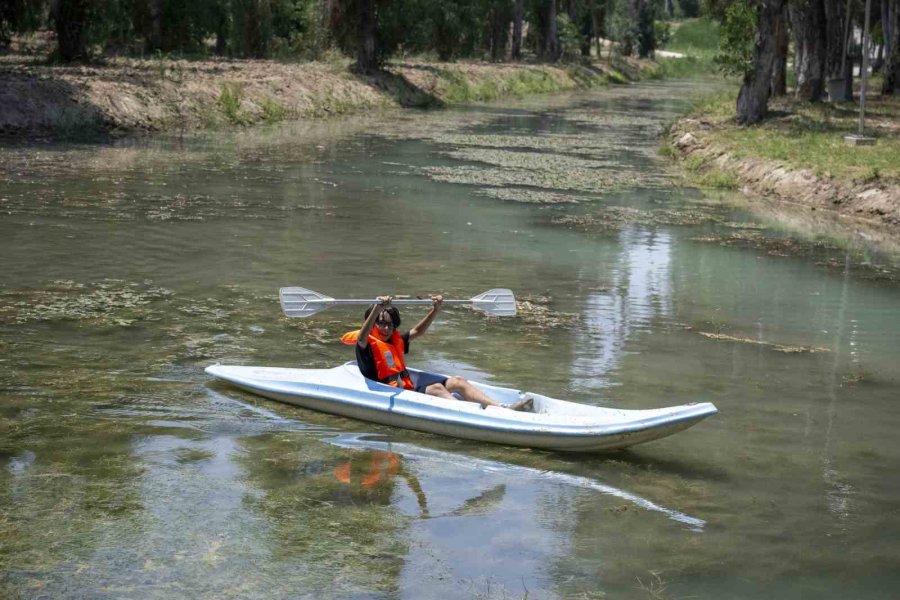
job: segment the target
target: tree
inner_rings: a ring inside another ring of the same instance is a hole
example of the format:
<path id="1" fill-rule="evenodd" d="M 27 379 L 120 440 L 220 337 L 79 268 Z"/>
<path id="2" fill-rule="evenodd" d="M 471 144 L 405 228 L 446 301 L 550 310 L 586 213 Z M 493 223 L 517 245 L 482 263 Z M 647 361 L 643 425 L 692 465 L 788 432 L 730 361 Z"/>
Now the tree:
<path id="1" fill-rule="evenodd" d="M 511 10 L 511 6 L 508 0 L 491 0 L 490 25 L 491 30 L 490 41 L 491 60 L 494 62 L 500 62 L 505 58 L 506 50 L 509 38 L 509 24 L 512 17 Z"/>
<path id="2" fill-rule="evenodd" d="M 775 55 L 773 60 L 772 87 L 772 96 L 780 97 L 786 95 L 786 83 L 787 57 L 789 44 L 788 27 L 786 11 L 786 7 L 783 7 L 776 20 L 775 29 Z"/>
<path id="3" fill-rule="evenodd" d="M 655 26 L 655 4 L 650 0 L 632 0 L 632 17 L 636 22 L 638 53 L 641 58 L 646 58 L 652 55 L 656 49 Z"/>
<path id="4" fill-rule="evenodd" d="M 358 0 L 358 39 L 356 69 L 364 73 L 370 73 L 378 69 L 380 65 L 376 34 L 377 28 L 376 0 Z"/>
<path id="5" fill-rule="evenodd" d="M 539 53 L 542 59 L 554 62 L 560 58 L 560 48 L 558 36 L 557 13 L 557 0 L 543 0 L 538 12 L 538 23 L 540 30 Z"/>
<path id="6" fill-rule="evenodd" d="M 88 40 L 88 31 L 95 8 L 93 0 L 57 0 L 52 6 L 51 13 L 57 38 L 57 54 L 59 59 L 64 62 L 71 62 L 89 59 Z"/>
<path id="7" fill-rule="evenodd" d="M 824 25 L 825 21 L 824 5 L 822 0 L 795 0 L 788 5 L 791 26 L 794 34 L 795 48 L 794 70 L 797 83 L 795 94 L 798 99 L 814 102 L 821 100 L 824 93 L 825 64 L 824 66 L 826 42 Z"/>
<path id="8" fill-rule="evenodd" d="M 766 115 L 775 55 L 775 31 L 777 20 L 783 9 L 784 0 L 759 0 L 757 8 L 757 31 L 750 68 L 744 77 L 737 101 L 737 118 L 741 124 L 750 124 L 758 122 Z"/>
<path id="9" fill-rule="evenodd" d="M 852 97 L 852 61 L 846 60 L 846 45 L 847 37 L 846 33 L 848 13 L 846 0 L 823 0 L 825 17 L 826 46 L 825 61 L 825 75 L 826 81 L 834 79 L 844 79 L 844 97 L 848 98 Z"/>
<path id="10" fill-rule="evenodd" d="M 887 18 L 882 26 L 884 32 L 886 48 L 886 55 L 883 70 L 884 78 L 882 88 L 882 95 L 900 95 L 900 0 L 882 0 L 887 6 L 886 14 Z"/>
<path id="11" fill-rule="evenodd" d="M 522 56 L 523 17 L 524 15 L 524 0 L 513 0 L 513 22 L 511 55 L 513 60 L 521 60 Z"/>

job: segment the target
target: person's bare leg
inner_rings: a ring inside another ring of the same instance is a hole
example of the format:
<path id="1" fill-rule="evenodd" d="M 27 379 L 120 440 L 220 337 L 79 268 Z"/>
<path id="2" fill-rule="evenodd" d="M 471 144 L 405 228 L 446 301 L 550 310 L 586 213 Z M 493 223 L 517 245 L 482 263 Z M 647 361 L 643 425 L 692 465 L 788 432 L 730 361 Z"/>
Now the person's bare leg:
<path id="1" fill-rule="evenodd" d="M 495 401 L 479 389 L 460 376 L 450 376 L 444 386 L 452 393 L 457 393 L 466 401 L 478 403 L 484 408 L 488 406 L 501 406 L 501 404 Z"/>
<path id="2" fill-rule="evenodd" d="M 533 406 L 533 400 L 529 398 L 522 400 L 510 405 L 504 405 L 494 400 L 482 391 L 460 376 L 451 376 L 445 384 L 433 384 L 427 387 L 425 393 L 447 399 L 459 400 L 455 393 L 464 401 L 478 403 L 483 409 L 490 405 L 520 411 L 531 411 Z"/>
<path id="3" fill-rule="evenodd" d="M 444 385 L 439 383 L 435 383 L 430 385 L 426 387 L 425 392 L 426 394 L 431 395 L 445 399 L 458 400 L 458 398 L 451 393 Z"/>

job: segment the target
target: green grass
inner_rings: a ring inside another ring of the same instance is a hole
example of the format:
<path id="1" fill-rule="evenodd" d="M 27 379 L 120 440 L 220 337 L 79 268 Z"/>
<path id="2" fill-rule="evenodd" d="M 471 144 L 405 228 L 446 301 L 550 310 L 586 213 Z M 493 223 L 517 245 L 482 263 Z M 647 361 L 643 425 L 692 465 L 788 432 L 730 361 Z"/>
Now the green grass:
<path id="1" fill-rule="evenodd" d="M 486 79 L 479 81 L 469 81 L 464 74 L 448 69 L 440 69 L 439 74 L 442 81 L 438 86 L 440 99 L 448 103 L 489 102 L 505 97 L 520 97 L 532 94 L 559 92 L 567 88 L 549 73 L 539 68 L 517 69 L 512 75 L 501 79 Z M 605 84 L 605 78 L 586 69 L 569 67 L 569 74 L 580 88 L 588 88 Z"/>
<path id="2" fill-rule="evenodd" d="M 681 53 L 685 57 L 677 58 L 657 57 L 658 67 L 652 78 L 688 78 L 715 75 L 721 74 L 712 60 L 718 51 L 718 24 L 707 18 L 700 18 L 677 22 L 673 22 L 671 39 L 661 50 Z"/>
<path id="3" fill-rule="evenodd" d="M 900 178 L 900 132 L 895 125 L 900 117 L 900 99 L 869 97 L 867 104 L 869 108 L 867 121 L 872 126 L 867 132 L 876 136 L 878 142 L 873 146 L 848 146 L 842 138 L 857 131 L 857 107 L 850 103 L 803 103 L 788 99 L 770 103 L 771 117 L 758 126 L 739 127 L 734 123 L 735 107 L 733 95 L 709 97 L 695 107 L 694 115 L 724 126 L 709 133 L 711 142 L 721 146 L 737 157 L 756 157 L 779 161 L 791 167 L 811 169 L 818 175 L 849 179 L 864 182 Z"/>
<path id="4" fill-rule="evenodd" d="M 708 18 L 697 18 L 671 24 L 673 28 L 671 38 L 664 49 L 669 51 L 678 52 L 694 57 L 711 59 L 718 51 L 719 35 L 718 24 Z"/>
<path id="5" fill-rule="evenodd" d="M 285 119 L 286 111 L 284 107 L 275 101 L 267 97 L 263 97 L 260 103 L 263 113 L 263 117 L 266 122 L 272 124 L 279 122 Z"/>
<path id="6" fill-rule="evenodd" d="M 243 89 L 241 85 L 236 83 L 223 83 L 221 87 L 221 92 L 218 101 L 220 108 L 226 117 L 232 124 L 239 125 L 247 125 L 250 121 L 248 116 L 241 108 L 241 101 L 243 97 Z"/>

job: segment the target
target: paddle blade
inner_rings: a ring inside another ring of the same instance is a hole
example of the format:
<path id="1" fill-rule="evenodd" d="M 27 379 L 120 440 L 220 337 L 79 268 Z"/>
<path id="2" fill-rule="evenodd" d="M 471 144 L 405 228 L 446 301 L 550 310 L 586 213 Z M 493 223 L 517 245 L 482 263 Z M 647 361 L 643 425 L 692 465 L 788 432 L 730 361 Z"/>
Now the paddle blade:
<path id="1" fill-rule="evenodd" d="M 280 289 L 279 294 L 281 307 L 285 315 L 289 317 L 308 317 L 328 308 L 334 304 L 334 299 L 305 288 L 299 287 L 287 287 Z"/>
<path id="2" fill-rule="evenodd" d="M 493 316 L 507 317 L 516 315 L 516 303 L 512 290 L 499 288 L 490 290 L 472 298 L 471 302 L 474 308 Z"/>

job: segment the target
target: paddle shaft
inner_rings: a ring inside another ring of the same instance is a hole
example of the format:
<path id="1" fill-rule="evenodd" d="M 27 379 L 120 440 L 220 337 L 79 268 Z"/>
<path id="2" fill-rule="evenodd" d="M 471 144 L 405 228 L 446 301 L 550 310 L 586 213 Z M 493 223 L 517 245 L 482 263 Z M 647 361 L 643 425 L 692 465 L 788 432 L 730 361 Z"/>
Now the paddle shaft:
<path id="1" fill-rule="evenodd" d="M 360 305 L 379 304 L 379 300 L 355 299 L 329 299 L 327 300 L 309 300 L 308 303 L 313 304 L 342 305 Z M 427 299 L 395 299 L 391 301 L 391 305 L 431 305 L 433 300 Z M 443 300 L 442 304 L 469 304 L 473 303 L 473 299 L 450 299 Z"/>

